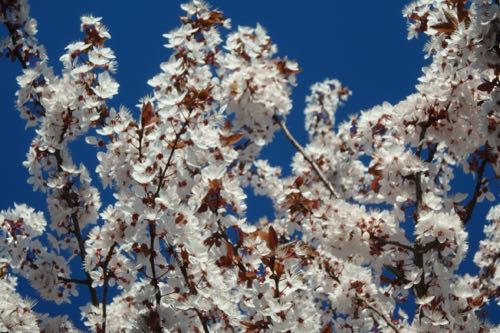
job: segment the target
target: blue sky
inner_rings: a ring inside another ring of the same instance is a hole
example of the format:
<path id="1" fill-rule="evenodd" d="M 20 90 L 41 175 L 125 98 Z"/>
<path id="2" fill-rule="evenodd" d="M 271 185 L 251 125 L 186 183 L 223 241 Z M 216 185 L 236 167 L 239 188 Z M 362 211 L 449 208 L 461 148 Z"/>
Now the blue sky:
<path id="1" fill-rule="evenodd" d="M 385 101 L 396 103 L 412 92 L 425 62 L 422 50 L 425 39 L 408 41 L 406 37 L 406 22 L 400 13 L 408 1 L 334 1 L 314 0 L 304 1 L 272 0 L 234 1 L 212 0 L 212 5 L 222 10 L 232 21 L 233 26 L 262 24 L 267 30 L 274 42 L 278 45 L 279 55 L 298 61 L 303 71 L 298 77 L 298 85 L 293 92 L 294 107 L 288 121 L 289 128 L 304 143 L 303 111 L 305 97 L 309 92 L 310 85 L 326 78 L 337 78 L 353 90 L 353 96 L 337 113 L 337 123 L 352 114 Z M 90 13 L 104 17 L 103 22 L 109 27 L 112 37 L 107 45 L 115 50 L 119 65 L 116 77 L 120 85 L 120 93 L 109 103 L 115 107 L 124 105 L 137 112 L 135 106 L 139 99 L 151 91 L 146 81 L 159 72 L 159 63 L 168 59 L 169 51 L 163 47 L 165 40 L 161 35 L 179 25 L 178 16 L 182 13 L 179 7 L 180 1 L 75 1 L 54 0 L 50 1 L 31 1 L 31 15 L 39 21 L 39 41 L 46 46 L 51 63 L 58 71 L 60 67 L 58 60 L 67 44 L 80 38 L 79 16 Z M 15 78 L 20 72 L 20 65 L 0 58 L 1 87 L 0 92 L 0 109 L 3 117 L 0 123 L 0 137 L 3 156 L 0 166 L 0 183 L 3 189 L 0 195 L 0 209 L 24 202 L 40 210 L 45 210 L 45 199 L 42 193 L 34 193 L 26 181 L 28 172 L 21 166 L 33 135 L 33 130 L 25 131 L 23 122 L 14 107 L 16 86 Z M 287 174 L 294 150 L 280 133 L 273 144 L 264 151 L 264 157 L 283 167 Z M 254 220 L 265 214 L 271 214 L 269 200 L 252 197 L 248 204 L 249 217 Z M 83 144 L 74 144 L 74 160 L 86 162 L 91 170 L 95 164 L 95 150 Z M 41 311 L 54 311 L 53 307 L 42 301 L 38 307 L 45 306 Z M 487 206 L 481 205 L 474 215 L 484 216 Z M 475 270 L 469 259 L 463 270 Z M 477 236 L 471 240 L 472 249 L 477 245 Z M 78 321 L 78 311 L 71 316 Z M 5 35 L 5 29 L 1 26 L 0 35 Z M 475 230 L 482 229 L 482 225 L 474 225 Z M 464 187 L 470 180 L 464 179 Z"/>

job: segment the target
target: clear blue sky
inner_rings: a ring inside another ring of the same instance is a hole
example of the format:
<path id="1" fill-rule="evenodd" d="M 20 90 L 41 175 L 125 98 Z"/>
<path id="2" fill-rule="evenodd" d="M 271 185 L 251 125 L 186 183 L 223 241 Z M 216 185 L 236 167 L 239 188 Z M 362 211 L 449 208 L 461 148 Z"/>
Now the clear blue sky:
<path id="1" fill-rule="evenodd" d="M 414 91 L 414 86 L 425 62 L 422 50 L 424 39 L 408 41 L 406 37 L 406 23 L 400 12 L 409 1 L 335 1 L 313 0 L 306 1 L 272 0 L 234 1 L 213 0 L 211 5 L 222 10 L 232 21 L 233 26 L 262 24 L 278 46 L 280 56 L 286 56 L 297 61 L 304 72 L 298 75 L 298 84 L 293 93 L 294 107 L 287 123 L 301 142 L 305 143 L 305 131 L 303 127 L 303 114 L 304 100 L 312 83 L 329 78 L 337 78 L 353 90 L 353 96 L 337 113 L 337 122 L 347 118 L 350 113 L 369 108 L 384 101 L 395 103 Z M 165 40 L 161 35 L 179 25 L 180 1 L 113 1 L 53 0 L 49 1 L 31 1 L 31 15 L 39 21 L 39 41 L 46 46 L 51 63 L 58 71 L 60 67 L 58 60 L 67 44 L 80 38 L 79 16 L 90 13 L 104 17 L 103 21 L 109 28 L 113 38 L 106 44 L 115 50 L 119 65 L 116 77 L 120 85 L 120 93 L 110 102 L 112 106 L 124 105 L 135 111 L 137 100 L 151 91 L 146 81 L 159 71 L 159 63 L 168 59 L 169 51 L 163 47 Z M 17 89 L 15 77 L 20 73 L 20 66 L 0 58 L 1 87 L 0 92 L 0 109 L 2 113 L 0 124 L 0 136 L 3 157 L 0 166 L 0 182 L 2 189 L 0 196 L 0 209 L 24 202 L 40 210 L 45 210 L 45 199 L 42 193 L 34 193 L 26 181 L 28 172 L 21 166 L 34 132 L 24 130 L 24 124 L 14 107 L 14 94 Z M 282 135 L 278 135 L 273 144 L 264 151 L 264 157 L 282 166 L 287 174 L 294 151 Z M 91 170 L 95 164 L 95 150 L 83 144 L 74 144 L 74 161 L 85 161 Z M 254 220 L 270 211 L 269 200 L 252 197 L 248 204 L 249 217 Z M 37 311 L 59 311 L 42 301 L 37 307 Z M 486 207 L 482 204 L 474 215 L 484 216 Z M 471 250 L 477 249 L 477 236 L 471 239 Z M 463 270 L 475 270 L 469 259 Z M 72 312 L 72 318 L 79 322 L 79 312 Z M 475 230 L 482 229 L 482 224 L 473 226 Z M 5 29 L 1 26 L 0 35 L 5 35 Z"/>

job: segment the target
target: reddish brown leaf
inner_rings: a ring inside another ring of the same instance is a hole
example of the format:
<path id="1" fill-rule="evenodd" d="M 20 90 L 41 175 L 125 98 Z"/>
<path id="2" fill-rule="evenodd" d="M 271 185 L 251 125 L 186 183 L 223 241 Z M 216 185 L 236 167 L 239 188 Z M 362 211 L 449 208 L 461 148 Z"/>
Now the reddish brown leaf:
<path id="1" fill-rule="evenodd" d="M 271 258 L 266 256 L 265 256 L 261 258 L 262 261 L 265 266 L 270 267 L 271 265 Z"/>
<path id="2" fill-rule="evenodd" d="M 202 101 L 204 101 L 208 99 L 210 95 L 210 89 L 205 89 L 201 90 L 198 94 L 198 99 Z"/>
<path id="3" fill-rule="evenodd" d="M 301 192 L 295 192 L 287 195 L 282 207 L 289 209 L 292 215 L 299 213 L 305 216 L 311 213 L 315 209 L 319 208 L 319 200 L 315 200 L 308 199 L 303 196 Z"/>
<path id="4" fill-rule="evenodd" d="M 232 145 L 236 143 L 242 138 L 244 134 L 242 133 L 236 133 L 229 136 L 220 136 L 220 139 L 223 145 L 223 146 L 227 146 Z"/>
<path id="5" fill-rule="evenodd" d="M 285 266 L 282 264 L 278 262 L 275 262 L 274 265 L 274 273 L 279 277 L 283 274 Z"/>
<path id="6" fill-rule="evenodd" d="M 269 236 L 267 243 L 268 247 L 273 251 L 277 248 L 278 242 L 277 234 L 272 226 L 269 226 L 268 232 Z"/>
<path id="7" fill-rule="evenodd" d="M 487 81 L 481 84 L 477 87 L 478 90 L 490 93 L 493 89 L 495 86 L 496 85 L 492 82 Z"/>
<path id="8" fill-rule="evenodd" d="M 222 12 L 218 11 L 212 11 L 210 14 L 209 18 L 205 22 L 209 25 L 222 25 L 225 19 Z"/>
<path id="9" fill-rule="evenodd" d="M 155 123 L 159 121 L 159 119 L 154 112 L 152 104 L 149 102 L 145 103 L 142 108 L 141 119 L 141 123 L 142 127 L 146 127 Z"/>
<path id="10" fill-rule="evenodd" d="M 175 219 L 175 223 L 178 225 L 184 225 L 188 222 L 187 221 L 185 217 L 182 213 L 178 213 Z"/>
<path id="11" fill-rule="evenodd" d="M 177 141 L 176 143 L 172 142 L 169 143 L 168 146 L 169 149 L 181 149 L 185 147 L 186 146 L 186 142 L 182 141 Z"/>
<path id="12" fill-rule="evenodd" d="M 258 229 L 256 237 L 257 236 L 267 243 L 269 239 L 269 235 L 268 233 L 264 231 L 259 230 Z"/>
<path id="13" fill-rule="evenodd" d="M 331 322 L 329 322 L 321 329 L 320 333 L 333 333 L 333 326 Z"/>
<path id="14" fill-rule="evenodd" d="M 448 22 L 443 22 L 445 23 L 439 23 L 431 26 L 432 29 L 436 30 L 440 33 L 450 34 L 454 32 L 456 28 L 455 27 L 452 23 Z"/>
<path id="15" fill-rule="evenodd" d="M 139 251 L 143 253 L 145 256 L 149 256 L 150 252 L 149 248 L 146 244 L 142 243 L 140 246 L 140 247 Z"/>
<path id="16" fill-rule="evenodd" d="M 364 283 L 361 281 L 357 281 L 357 280 L 350 283 L 350 288 L 356 290 L 356 292 L 361 293 L 363 291 Z"/>
<path id="17" fill-rule="evenodd" d="M 377 193 L 379 192 L 381 186 L 380 185 L 378 177 L 377 179 L 372 180 L 371 184 L 370 185 L 371 190 Z"/>
<path id="18" fill-rule="evenodd" d="M 220 191 L 222 188 L 222 184 L 220 180 L 216 179 L 209 179 L 209 191 Z"/>
<path id="19" fill-rule="evenodd" d="M 299 176 L 295 179 L 294 184 L 294 186 L 298 188 L 304 183 L 304 179 L 300 176 Z"/>
<path id="20" fill-rule="evenodd" d="M 290 69 L 287 65 L 287 61 L 285 60 L 278 60 L 276 64 L 278 71 L 286 76 L 288 76 L 302 72 L 302 70 L 300 69 Z"/>
<path id="21" fill-rule="evenodd" d="M 448 22 L 449 23 L 453 25 L 455 29 L 454 30 L 458 27 L 459 24 L 457 18 L 451 13 L 445 10 L 444 9 L 444 14 Z"/>

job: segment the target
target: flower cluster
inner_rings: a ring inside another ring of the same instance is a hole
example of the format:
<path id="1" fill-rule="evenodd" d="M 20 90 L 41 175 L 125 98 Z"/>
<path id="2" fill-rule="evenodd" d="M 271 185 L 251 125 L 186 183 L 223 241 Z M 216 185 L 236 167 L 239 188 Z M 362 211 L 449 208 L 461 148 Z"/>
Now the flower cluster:
<path id="1" fill-rule="evenodd" d="M 93 332 L 475 332 L 498 331 L 480 316 L 488 302 L 498 301 L 499 275 L 499 205 L 490 210 L 484 238 L 474 259 L 481 272 L 474 275 L 456 273 L 468 252 L 468 225 L 480 222 L 473 209 L 484 199 L 495 201 L 495 192 L 488 179 L 499 174 L 499 52 L 500 10 L 498 4 L 487 0 L 418 0 L 405 8 L 411 38 L 422 32 L 429 40 L 425 48 L 431 63 L 425 68 L 414 93 L 394 105 L 382 103 L 335 126 L 335 111 L 352 93 L 335 78 L 313 85 L 304 111 L 309 143 L 303 148 L 286 127 L 286 118 L 292 107 L 290 93 L 300 69 L 296 62 L 276 56 L 277 48 L 263 27 L 240 27 L 226 35 L 221 29 L 231 29 L 230 19 L 200 0 L 184 4 L 180 27 L 164 35 L 172 55 L 160 65 L 161 72 L 148 81 L 153 91 L 138 102 L 139 118 L 126 108 L 108 108 L 106 101 L 117 94 L 119 86 L 112 76 L 118 66 L 113 51 L 104 44 L 112 37 L 99 18 L 85 15 L 81 20 L 82 39 L 67 46 L 61 74 L 56 76 L 35 36 L 36 22 L 29 17 L 27 3 L 21 0 L 0 0 L 0 21 L 7 26 L 10 39 L 1 43 L 1 51 L 25 67 L 18 79 L 17 109 L 36 133 L 24 163 L 34 189 L 46 192 L 50 222 L 25 204 L 0 212 L 0 331 L 78 332 L 66 318 L 35 313 L 32 303 L 16 292 L 16 276 L 25 277 L 43 298 L 60 304 L 78 296 L 77 284 L 85 287 L 90 301 L 80 309 L 86 329 Z M 290 176 L 284 176 L 280 168 L 258 158 L 262 149 L 280 128 L 297 149 Z M 99 189 L 84 165 L 72 161 L 70 143 L 82 137 L 96 149 L 101 186 L 114 191 L 114 201 L 102 209 Z M 247 190 L 272 199 L 274 220 L 247 221 Z M 458 193 L 455 177 L 470 174 L 474 181 L 469 193 Z M 414 314 L 406 304 L 416 302 Z"/>

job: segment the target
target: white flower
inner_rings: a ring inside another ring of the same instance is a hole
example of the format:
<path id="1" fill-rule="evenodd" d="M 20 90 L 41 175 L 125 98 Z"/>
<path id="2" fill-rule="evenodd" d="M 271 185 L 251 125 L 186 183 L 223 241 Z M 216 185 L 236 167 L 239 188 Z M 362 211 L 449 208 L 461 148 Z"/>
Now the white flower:
<path id="1" fill-rule="evenodd" d="M 221 179 L 224 174 L 226 170 L 226 166 L 223 164 L 212 164 L 207 167 L 205 167 L 202 171 L 202 176 L 204 181 L 212 180 Z"/>
<path id="2" fill-rule="evenodd" d="M 95 17 L 91 15 L 87 16 L 82 16 L 81 18 L 81 22 L 82 26 L 95 25 L 100 24 L 100 22 L 102 19 L 102 17 Z"/>
<path id="3" fill-rule="evenodd" d="M 420 305 L 422 305 L 420 306 L 429 304 L 433 299 L 434 301 L 435 296 L 429 296 L 422 298 L 418 298 L 415 300 L 416 304 Z"/>
<path id="4" fill-rule="evenodd" d="M 112 78 L 108 72 L 103 72 L 98 75 L 98 85 L 94 88 L 91 89 L 100 97 L 104 99 L 110 98 L 116 94 L 118 93 L 119 84 Z"/>
<path id="5" fill-rule="evenodd" d="M 422 270 L 417 267 L 413 267 L 410 269 L 405 271 L 404 275 L 406 280 L 408 280 L 408 283 L 403 288 L 408 289 L 419 283 L 421 279 L 422 271 Z"/>
<path id="6" fill-rule="evenodd" d="M 115 56 L 113 52 L 110 48 L 105 48 L 95 47 L 88 53 L 89 61 L 91 62 L 95 65 L 98 66 L 102 66 L 107 64 L 114 59 L 115 59 Z"/>
<path id="7" fill-rule="evenodd" d="M 436 310 L 431 310 L 425 307 L 424 309 L 423 307 L 423 311 L 426 317 L 430 319 L 432 325 L 435 326 L 447 325 L 449 322 L 440 311 Z"/>

